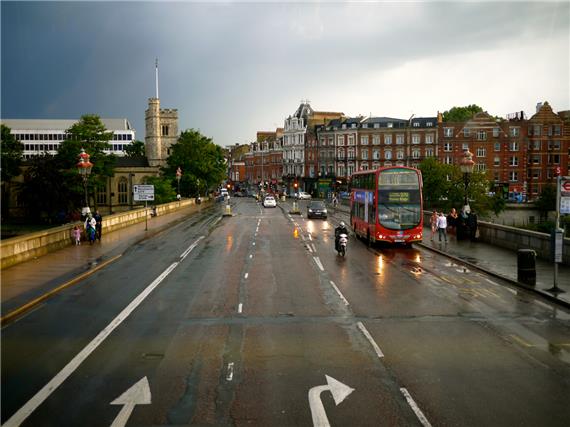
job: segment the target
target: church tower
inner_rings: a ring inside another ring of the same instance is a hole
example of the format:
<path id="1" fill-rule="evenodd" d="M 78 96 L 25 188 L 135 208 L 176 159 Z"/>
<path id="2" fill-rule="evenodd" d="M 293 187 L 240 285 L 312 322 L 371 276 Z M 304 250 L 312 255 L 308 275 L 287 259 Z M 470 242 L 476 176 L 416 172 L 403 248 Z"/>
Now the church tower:
<path id="1" fill-rule="evenodd" d="M 156 96 L 148 99 L 148 108 L 145 112 L 145 153 L 150 166 L 165 166 L 166 160 L 170 154 L 170 147 L 177 142 L 178 134 L 178 114 L 177 109 L 161 109 L 158 88 L 158 61 L 156 59 L 155 72 Z"/>

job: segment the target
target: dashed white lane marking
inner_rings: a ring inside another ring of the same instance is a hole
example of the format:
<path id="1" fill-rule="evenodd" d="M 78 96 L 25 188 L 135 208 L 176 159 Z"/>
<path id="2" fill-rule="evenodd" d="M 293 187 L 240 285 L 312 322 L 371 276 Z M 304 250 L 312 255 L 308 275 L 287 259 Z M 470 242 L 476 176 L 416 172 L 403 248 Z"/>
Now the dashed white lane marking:
<path id="1" fill-rule="evenodd" d="M 54 377 L 42 388 L 3 425 L 6 426 L 20 426 L 27 418 L 34 411 L 66 380 L 98 347 L 114 331 L 154 290 L 179 264 L 179 262 L 174 262 L 164 271 L 133 300 L 85 347 Z M 200 236 L 183 254 L 185 258 L 196 246 L 196 244 L 205 236 Z"/>
<path id="2" fill-rule="evenodd" d="M 330 281 L 330 283 L 333 287 L 345 305 L 349 306 L 349 303 L 343 295 L 339 289 L 333 281 Z"/>
<path id="3" fill-rule="evenodd" d="M 417 417 L 421 424 L 425 427 L 431 427 L 431 425 L 410 394 L 406 388 L 400 388 L 400 390 L 406 399 L 408 403 Z"/>
<path id="4" fill-rule="evenodd" d="M 257 245 L 255 244 L 257 243 L 253 242 L 253 246 Z"/>
<path id="5" fill-rule="evenodd" d="M 312 247 L 314 252 L 317 252 L 315 245 L 313 243 Z"/>
<path id="6" fill-rule="evenodd" d="M 502 286 L 497 283 L 487 278 L 485 280 L 491 284 L 493 284 L 493 285 L 501 287 Z"/>
<path id="7" fill-rule="evenodd" d="M 357 325 L 358 327 L 370 343 L 372 346 L 375 352 L 379 358 L 383 358 L 384 356 L 383 352 L 381 350 L 372 337 L 365 327 L 362 322 L 358 322 Z"/>
<path id="8" fill-rule="evenodd" d="M 228 365 L 226 380 L 228 381 L 232 381 L 234 373 L 234 363 L 232 362 L 231 361 Z"/>
<path id="9" fill-rule="evenodd" d="M 250 273 L 245 273 L 244 278 L 247 279 L 249 274 Z"/>
<path id="10" fill-rule="evenodd" d="M 313 251 L 310 245 L 306 245 L 306 246 L 310 253 L 313 253 Z"/>
<path id="11" fill-rule="evenodd" d="M 506 290 L 510 292 L 514 295 L 517 295 L 517 291 L 512 289 L 508 287 L 505 287 Z"/>
<path id="12" fill-rule="evenodd" d="M 308 233 L 308 237 L 310 241 L 311 240 L 312 242 L 312 237 L 311 233 Z"/>
<path id="13" fill-rule="evenodd" d="M 239 303 L 238 308 L 238 313 L 241 314 L 243 310 L 243 303 Z"/>
<path id="14" fill-rule="evenodd" d="M 197 245 L 205 236 L 202 236 L 199 238 L 189 247 L 180 255 L 180 259 L 181 261 L 185 259 L 187 256 Z"/>
<path id="15" fill-rule="evenodd" d="M 322 271 L 324 271 L 324 268 L 319 258 L 320 257 L 313 257 L 314 260 L 317 265 L 320 269 Z"/>
<path id="16" fill-rule="evenodd" d="M 253 254 L 250 254 L 249 257 L 250 259 L 253 258 Z"/>

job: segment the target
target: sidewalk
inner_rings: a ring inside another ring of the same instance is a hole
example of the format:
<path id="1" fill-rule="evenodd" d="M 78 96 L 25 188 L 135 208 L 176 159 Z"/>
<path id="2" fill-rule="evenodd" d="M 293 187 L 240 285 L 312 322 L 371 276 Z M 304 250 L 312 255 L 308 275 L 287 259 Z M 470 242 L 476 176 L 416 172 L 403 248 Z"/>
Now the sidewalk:
<path id="1" fill-rule="evenodd" d="M 1 270 L 0 297 L 2 317 L 48 293 L 63 285 L 70 284 L 76 279 L 93 273 L 106 264 L 121 256 L 123 252 L 131 246 L 166 229 L 172 225 L 185 219 L 190 215 L 198 213 L 210 207 L 202 204 L 198 209 L 194 206 L 190 206 L 169 214 L 148 218 L 148 228 L 146 232 L 144 221 L 128 227 L 106 234 L 104 228 L 101 242 L 97 241 L 92 245 L 87 242 L 82 241 L 80 246 L 73 245 L 34 259 L 5 269 Z"/>
<path id="2" fill-rule="evenodd" d="M 518 286 L 537 293 L 549 299 L 554 300 L 570 308 L 570 266 L 558 264 L 558 280 L 557 287 L 565 292 L 556 294 L 545 290 L 553 288 L 554 264 L 536 257 L 536 287 L 528 286 L 517 281 L 517 252 L 511 250 L 491 245 L 483 242 L 457 241 L 456 236 L 448 233 L 448 243 L 439 243 L 437 234 L 431 242 L 431 228 L 427 225 L 424 230 L 422 247 L 439 253 L 445 256 L 452 257 L 479 269 L 508 281 Z M 335 215 L 343 214 L 343 219 L 348 223 L 349 208 L 345 206 L 338 206 Z"/>

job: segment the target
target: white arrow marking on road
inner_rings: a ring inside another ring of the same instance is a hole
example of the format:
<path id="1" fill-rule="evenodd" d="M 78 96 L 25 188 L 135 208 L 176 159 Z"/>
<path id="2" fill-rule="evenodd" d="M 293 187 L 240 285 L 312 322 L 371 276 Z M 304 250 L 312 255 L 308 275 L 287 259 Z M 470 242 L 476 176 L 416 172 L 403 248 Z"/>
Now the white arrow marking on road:
<path id="1" fill-rule="evenodd" d="M 234 373 L 234 362 L 230 362 L 228 365 L 228 373 L 226 377 L 227 382 L 228 381 L 232 381 Z"/>
<path id="2" fill-rule="evenodd" d="M 349 395 L 354 391 L 354 389 L 327 375 L 325 375 L 327 381 L 327 385 L 317 386 L 310 389 L 308 393 L 309 403 L 311 411 L 313 423 L 314 427 L 330 427 L 330 426 L 324 407 L 320 398 L 320 394 L 324 391 L 328 390 L 330 391 L 337 406 Z"/>
<path id="3" fill-rule="evenodd" d="M 135 406 L 136 405 L 151 404 L 151 396 L 150 389 L 147 377 L 144 377 L 131 387 L 111 403 L 111 405 L 123 405 L 123 407 L 113 422 L 111 427 L 121 427 L 125 426 Z"/>

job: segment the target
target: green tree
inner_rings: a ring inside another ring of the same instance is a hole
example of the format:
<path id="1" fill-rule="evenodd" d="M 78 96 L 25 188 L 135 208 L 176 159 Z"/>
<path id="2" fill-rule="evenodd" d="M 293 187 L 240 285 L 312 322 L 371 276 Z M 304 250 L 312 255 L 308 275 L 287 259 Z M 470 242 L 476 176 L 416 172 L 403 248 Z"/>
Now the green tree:
<path id="1" fill-rule="evenodd" d="M 442 114 L 443 118 L 443 122 L 464 122 L 470 119 L 477 113 L 483 111 L 483 109 L 477 105 L 473 104 L 463 107 L 453 107 Z"/>
<path id="2" fill-rule="evenodd" d="M 543 187 L 541 192 L 538 198 L 535 203 L 536 208 L 540 211 L 542 218 L 546 218 L 549 211 L 553 211 L 556 210 L 556 203 L 557 197 L 556 190 L 556 186 L 550 184 Z"/>
<path id="3" fill-rule="evenodd" d="M 21 172 L 20 168 L 22 160 L 23 146 L 10 132 L 10 128 L 2 124 L 1 127 L 1 141 L 0 145 L 1 175 L 2 213 L 3 217 L 7 217 L 9 212 L 12 187 L 10 184 L 13 178 L 19 176 Z"/>
<path id="4" fill-rule="evenodd" d="M 125 150 L 127 157 L 144 157 L 145 155 L 145 146 L 144 142 L 137 140 L 136 140 L 131 144 L 126 146 Z"/>
<path id="5" fill-rule="evenodd" d="M 426 207 L 433 208 L 447 208 L 449 204 L 447 195 L 448 195 L 451 184 L 447 179 L 453 172 L 452 166 L 443 164 L 438 161 L 433 157 L 428 157 L 420 163 L 419 168 L 422 172 L 423 188 L 423 196 Z"/>
<path id="6" fill-rule="evenodd" d="M 111 148 L 108 141 L 112 140 L 113 133 L 108 131 L 97 115 L 83 115 L 80 120 L 67 130 L 69 138 L 61 143 L 56 157 L 65 179 L 71 187 L 74 200 L 80 206 L 83 199 L 83 185 L 82 180 L 77 171 L 78 156 L 82 148 L 90 155 L 90 162 L 94 164 L 88 180 L 88 194 L 93 202 L 89 204 L 96 206 L 95 189 L 106 184 L 107 178 L 113 176 L 116 157 L 116 155 L 104 153 Z"/>
<path id="7" fill-rule="evenodd" d="M 202 191 L 214 188 L 220 185 L 220 184 L 226 176 L 226 168 L 222 148 L 214 144 L 212 140 L 193 129 L 182 132 L 176 144 L 171 146 L 171 152 L 166 165 L 162 170 L 163 176 L 171 181 L 173 188 L 177 188 L 176 175 L 177 168 L 180 167 L 182 171 L 182 176 L 180 182 L 180 192 L 182 196 L 191 197 L 198 195 L 198 190 Z"/>
<path id="8" fill-rule="evenodd" d="M 146 177 L 142 180 L 144 184 L 153 185 L 154 187 L 154 198 L 155 196 L 154 204 L 159 204 L 171 202 L 176 200 L 176 192 L 172 185 L 171 181 L 163 177 Z"/>
<path id="9" fill-rule="evenodd" d="M 1 127 L 1 142 L 0 146 L 1 150 L 1 182 L 9 182 L 12 178 L 21 175 L 20 167 L 22 159 L 23 147 L 21 143 L 15 139 L 13 135 L 10 132 L 10 128 L 2 124 Z"/>
<path id="10" fill-rule="evenodd" d="M 75 207 L 74 202 L 78 196 L 74 194 L 73 187 L 66 179 L 60 167 L 60 163 L 54 155 L 40 155 L 32 157 L 29 161 L 29 165 L 24 174 L 24 182 L 19 185 L 20 200 L 26 208 L 27 217 L 35 222 L 50 223 L 57 217 L 60 212 L 67 213 Z"/>

